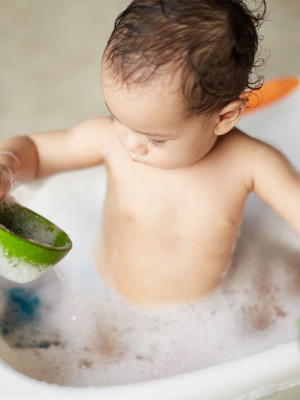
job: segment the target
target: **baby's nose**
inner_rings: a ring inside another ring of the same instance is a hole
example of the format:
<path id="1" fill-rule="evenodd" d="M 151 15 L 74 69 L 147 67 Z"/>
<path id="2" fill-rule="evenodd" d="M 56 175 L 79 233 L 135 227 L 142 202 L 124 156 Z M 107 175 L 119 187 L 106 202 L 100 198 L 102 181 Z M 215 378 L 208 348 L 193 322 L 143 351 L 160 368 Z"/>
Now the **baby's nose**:
<path id="1" fill-rule="evenodd" d="M 126 139 L 126 146 L 127 150 L 133 153 L 140 155 L 146 155 L 148 152 L 147 146 L 143 143 L 141 141 L 140 134 L 131 133 L 131 132 L 127 134 Z"/>

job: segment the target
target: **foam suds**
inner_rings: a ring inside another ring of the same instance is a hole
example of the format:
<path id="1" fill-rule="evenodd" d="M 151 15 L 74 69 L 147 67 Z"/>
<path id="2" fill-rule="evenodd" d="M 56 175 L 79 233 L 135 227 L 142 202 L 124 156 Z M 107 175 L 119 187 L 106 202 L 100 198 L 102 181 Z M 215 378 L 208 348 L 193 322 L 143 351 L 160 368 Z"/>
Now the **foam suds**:
<path id="1" fill-rule="evenodd" d="M 26 295 L 13 309 L 9 307 L 11 299 L 8 295 L 15 286 L 4 280 L 0 281 L 0 294 L 4 299 L 0 317 L 0 326 L 4 340 L 13 348 L 26 369 L 25 373 L 34 378 L 66 386 L 97 386 L 136 382 L 166 377 L 203 368 L 251 354 L 293 340 L 297 338 L 296 322 L 300 314 L 300 298 L 299 237 L 272 212 L 256 200 L 246 208 L 244 220 L 231 267 L 218 288 L 206 297 L 193 302 L 172 305 L 150 310 L 133 305 L 105 286 L 98 275 L 92 262 L 91 244 L 95 236 L 105 193 L 105 181 L 101 178 L 100 168 L 54 176 L 27 205 L 54 219 L 71 234 L 74 244 L 73 250 L 60 264 L 60 268 L 78 303 L 76 324 L 70 317 L 73 313 L 73 305 L 69 299 L 69 293 L 50 270 L 38 280 L 25 285 Z M 15 318 L 16 312 L 23 315 L 26 310 L 23 302 L 28 299 L 30 305 L 35 298 L 39 299 L 36 318 Z M 30 197 L 25 190 L 17 192 L 22 204 Z M 99 193 L 86 199 L 86 193 Z M 14 318 L 9 317 L 12 309 Z M 52 204 L 60 204 L 55 209 Z"/>
<path id="2" fill-rule="evenodd" d="M 0 275 L 11 281 L 19 283 L 25 283 L 30 282 L 40 277 L 49 267 L 43 265 L 35 266 L 28 263 L 15 257 L 8 257 L 7 251 L 3 249 L 0 243 Z"/>
<path id="3" fill-rule="evenodd" d="M 296 338 L 295 322 L 299 316 L 300 302 L 299 294 L 288 292 L 295 287 L 293 280 L 300 275 L 289 270 L 283 271 L 280 262 L 272 265 L 272 272 L 263 277 L 261 284 L 255 277 L 250 265 L 245 263 L 242 271 L 233 270 L 218 289 L 204 299 L 184 304 L 168 306 L 155 310 L 145 310 L 129 303 L 103 285 L 100 280 L 95 284 L 88 284 L 81 274 L 82 286 L 75 291 L 79 306 L 76 314 L 77 320 L 75 325 L 70 317 L 74 310 L 68 299 L 68 292 L 55 280 L 51 272 L 38 280 L 32 290 L 32 297 L 37 296 L 40 300 L 40 318 L 14 329 L 14 333 L 3 336 L 9 345 L 16 348 L 30 376 L 52 383 L 75 386 L 96 386 L 135 382 L 170 376 L 202 368 L 250 354 Z M 93 265 L 84 265 L 89 272 L 93 274 Z M 81 273 L 79 269 L 74 269 L 73 274 Z"/>
<path id="4" fill-rule="evenodd" d="M 36 221 L 32 220 L 33 221 L 29 220 L 21 227 L 23 228 L 22 232 L 20 236 L 35 243 L 44 244 L 52 246 L 54 245 L 58 230 L 51 231 L 46 229 L 41 229 L 40 224 L 37 224 Z"/>

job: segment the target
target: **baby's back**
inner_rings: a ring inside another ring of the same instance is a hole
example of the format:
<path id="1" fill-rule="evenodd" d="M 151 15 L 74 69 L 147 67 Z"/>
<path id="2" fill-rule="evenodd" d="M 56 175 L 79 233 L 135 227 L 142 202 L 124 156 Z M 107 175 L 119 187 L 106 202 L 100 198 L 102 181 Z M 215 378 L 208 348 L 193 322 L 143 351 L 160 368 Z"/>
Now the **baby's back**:
<path id="1" fill-rule="evenodd" d="M 117 139 L 112 141 L 106 156 L 108 175 L 108 189 L 103 218 L 103 245 L 99 261 L 101 273 L 105 280 L 126 297 L 139 304 L 150 304 L 186 300 L 205 294 L 217 285 L 230 260 L 243 214 L 243 207 L 249 191 L 247 186 L 243 155 L 240 149 L 244 147 L 243 142 L 251 138 L 236 130 L 222 137 L 219 137 L 214 147 L 208 155 L 197 163 L 185 168 L 173 170 L 164 170 L 133 162 Z"/>

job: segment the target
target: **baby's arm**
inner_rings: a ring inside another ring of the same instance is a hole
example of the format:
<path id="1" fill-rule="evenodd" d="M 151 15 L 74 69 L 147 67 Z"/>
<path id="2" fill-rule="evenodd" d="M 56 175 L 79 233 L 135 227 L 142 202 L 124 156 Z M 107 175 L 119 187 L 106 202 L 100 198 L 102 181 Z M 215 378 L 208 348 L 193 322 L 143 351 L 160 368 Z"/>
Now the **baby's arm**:
<path id="1" fill-rule="evenodd" d="M 252 189 L 261 199 L 275 210 L 280 216 L 284 218 L 295 231 L 300 235 L 300 178 L 289 162 L 279 151 L 264 143 L 257 141 L 252 141 L 249 147 L 248 155 L 252 154 L 249 159 L 252 182 Z"/>
<path id="2" fill-rule="evenodd" d="M 111 118 L 95 118 L 81 123 L 68 130 L 37 133 L 26 136 L 14 137 L 0 143 L 0 200 L 4 197 L 11 183 L 7 177 L 14 175 L 19 182 L 23 182 L 38 178 L 43 178 L 59 172 L 89 167 L 103 163 L 105 148 L 113 129 L 113 124 Z"/>

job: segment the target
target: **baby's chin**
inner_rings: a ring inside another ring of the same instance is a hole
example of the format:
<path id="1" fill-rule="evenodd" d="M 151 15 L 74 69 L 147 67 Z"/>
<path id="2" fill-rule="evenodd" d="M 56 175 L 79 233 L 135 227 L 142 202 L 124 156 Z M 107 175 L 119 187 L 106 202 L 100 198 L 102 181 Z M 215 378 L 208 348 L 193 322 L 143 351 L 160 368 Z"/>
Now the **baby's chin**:
<path id="1" fill-rule="evenodd" d="M 185 168 L 190 166 L 194 164 L 200 160 L 198 159 L 193 159 L 191 158 L 175 160 L 171 158 L 167 160 L 161 159 L 162 160 L 157 160 L 146 157 L 141 156 L 128 152 L 128 154 L 134 164 L 141 164 L 145 165 L 159 169 L 166 170 L 173 170 Z"/>
<path id="2" fill-rule="evenodd" d="M 192 164 L 190 163 L 171 163 L 173 164 L 161 163 L 157 162 L 157 163 L 149 161 L 139 160 L 133 160 L 133 162 L 146 165 L 152 167 L 159 169 L 166 170 L 173 170 L 187 167 Z"/>

